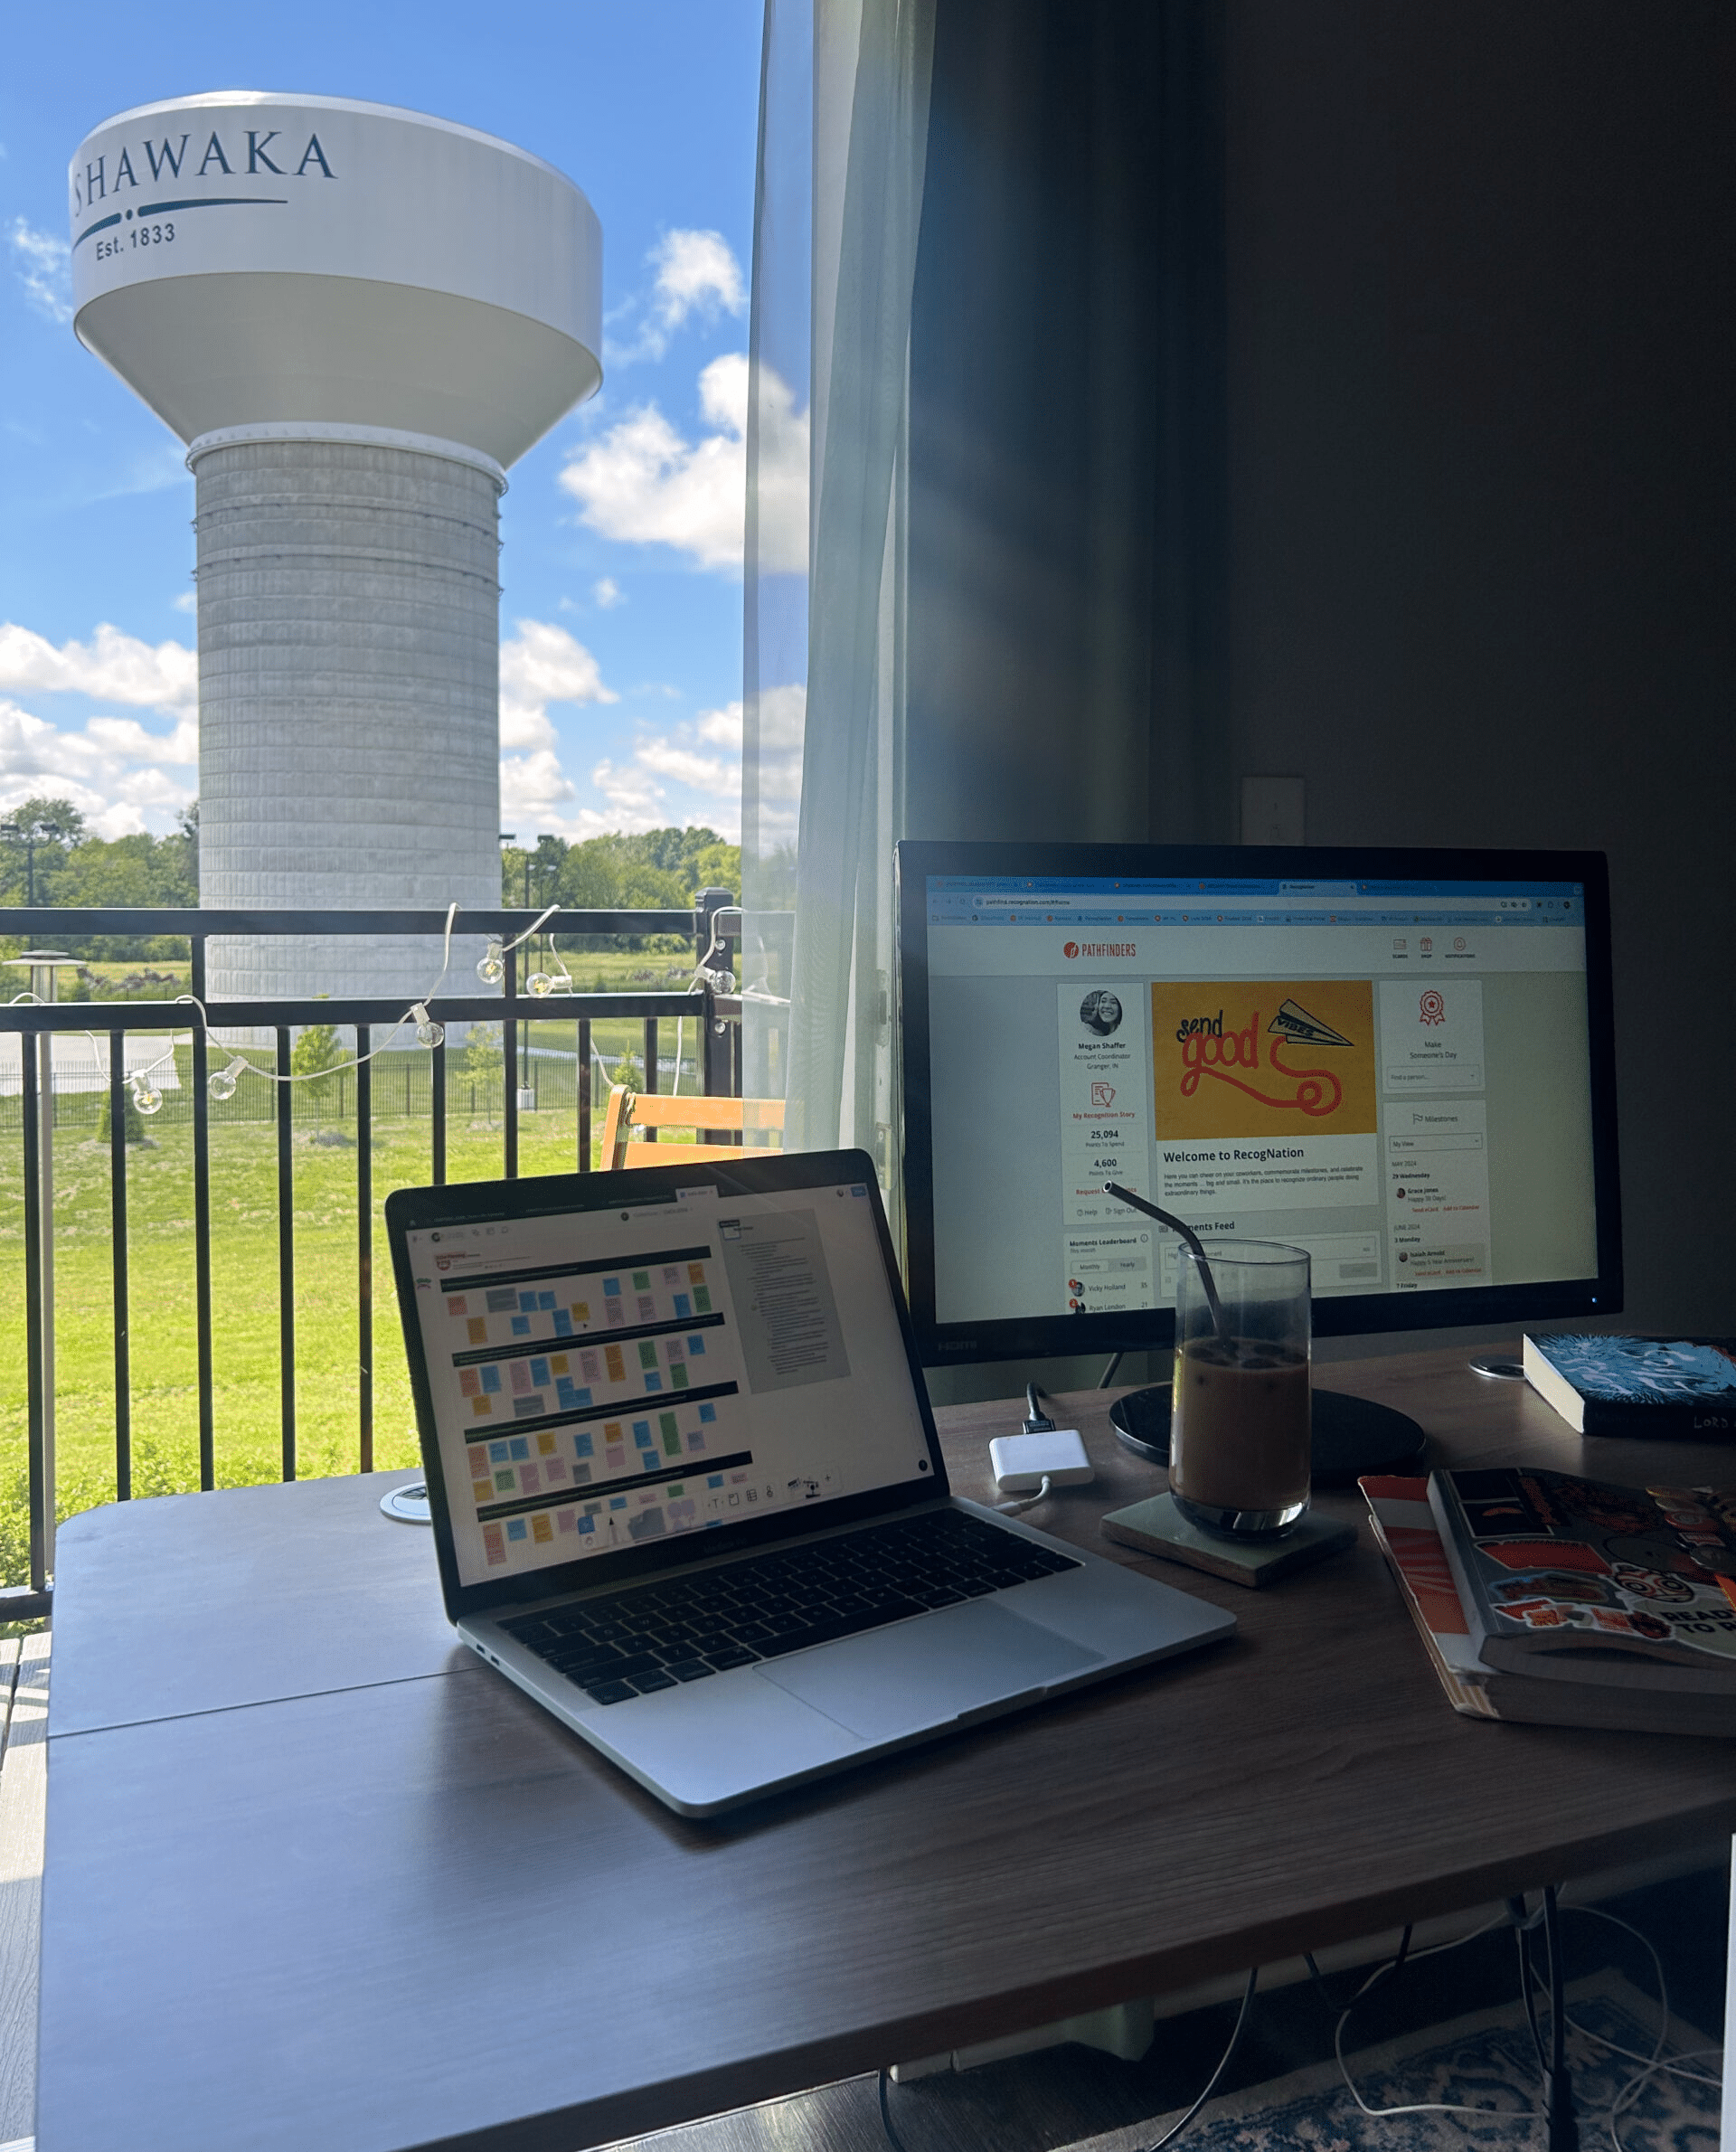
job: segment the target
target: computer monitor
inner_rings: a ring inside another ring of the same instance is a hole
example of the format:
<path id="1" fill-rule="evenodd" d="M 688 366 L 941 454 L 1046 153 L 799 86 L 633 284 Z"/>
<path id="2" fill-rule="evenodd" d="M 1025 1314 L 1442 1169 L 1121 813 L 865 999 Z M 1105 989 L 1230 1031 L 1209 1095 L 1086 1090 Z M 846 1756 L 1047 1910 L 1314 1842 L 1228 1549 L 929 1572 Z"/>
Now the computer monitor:
<path id="1" fill-rule="evenodd" d="M 1607 872 L 1596 854 L 905 843 L 897 852 L 907 1283 L 920 1352 L 929 1365 L 1169 1345 L 1173 1338 L 1175 1237 L 1104 1192 L 1111 1180 L 1184 1219 L 1203 1236 L 1285 1241 L 1310 1251 L 1316 1335 L 1543 1321 L 1618 1311 L 1621 1283 Z"/>

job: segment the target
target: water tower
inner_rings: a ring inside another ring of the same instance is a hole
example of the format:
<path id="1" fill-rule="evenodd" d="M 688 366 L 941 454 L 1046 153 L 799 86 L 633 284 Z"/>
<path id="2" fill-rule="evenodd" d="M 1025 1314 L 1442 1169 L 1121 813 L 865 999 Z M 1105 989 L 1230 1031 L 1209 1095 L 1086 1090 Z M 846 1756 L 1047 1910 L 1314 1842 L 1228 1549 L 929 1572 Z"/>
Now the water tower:
<path id="1" fill-rule="evenodd" d="M 104 123 L 83 142 L 70 170 L 76 334 L 186 442 L 196 485 L 202 902 L 233 909 L 498 907 L 498 508 L 507 467 L 600 383 L 600 227 L 585 194 L 552 165 L 491 136 L 415 112 L 342 99 L 231 91 L 141 107 Z M 218 995 L 347 993 L 407 997 L 428 985 L 428 944 L 398 941 L 212 943 L 210 985 Z"/>

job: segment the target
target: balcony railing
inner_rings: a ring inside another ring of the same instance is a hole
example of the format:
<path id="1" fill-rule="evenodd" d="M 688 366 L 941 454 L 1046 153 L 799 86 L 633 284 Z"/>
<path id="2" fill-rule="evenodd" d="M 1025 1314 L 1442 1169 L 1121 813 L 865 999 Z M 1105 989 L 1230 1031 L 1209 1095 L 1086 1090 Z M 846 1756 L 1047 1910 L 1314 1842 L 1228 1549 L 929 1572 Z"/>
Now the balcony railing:
<path id="1" fill-rule="evenodd" d="M 52 1128 L 61 1107 L 63 1126 L 91 1118 L 90 1092 L 61 1098 L 42 1087 L 43 1037 L 87 1033 L 106 1044 L 108 1205 L 113 1307 L 114 1482 L 119 1500 L 133 1495 L 133 1376 L 130 1360 L 131 1252 L 128 1242 L 128 1034 L 189 1033 L 166 1120 L 191 1121 L 193 1249 L 199 1487 L 213 1487 L 217 1470 L 213 1379 L 212 1132 L 214 1122 L 269 1119 L 275 1127 L 280 1477 L 294 1479 L 297 1467 L 295 1128 L 308 1118 L 355 1118 L 354 1305 L 357 1328 L 357 1469 L 374 1468 L 374 1123 L 386 1112 L 427 1118 L 432 1183 L 447 1181 L 448 1113 L 476 1079 L 453 1072 L 444 1042 L 418 1054 L 369 1062 L 370 1048 L 405 1016 L 409 998 L 267 998 L 205 1003 L 205 948 L 210 938 L 441 936 L 448 922 L 442 913 L 4 908 L 0 930 L 48 949 L 98 937 L 178 937 L 190 944 L 193 1001 L 0 1003 L 0 1034 L 19 1036 L 17 1109 L 0 1096 L 0 1145 L 21 1143 L 29 1512 L 29 1582 L 0 1590 L 0 1620 L 31 1619 L 52 1609 L 54 1521 L 54 1244 L 52 1216 Z M 694 911 L 560 911 L 541 920 L 551 937 L 691 937 L 695 978 L 692 987 L 528 996 L 510 958 L 499 992 L 446 993 L 426 1005 L 436 1023 L 501 1026 L 501 1173 L 519 1175 L 523 1087 L 538 1111 L 545 1087 L 519 1074 L 545 1063 L 520 1049 L 520 1026 L 573 1025 L 574 1083 L 554 1109 L 572 1112 L 571 1169 L 590 1171 L 599 1063 L 594 1026 L 639 1024 L 644 1090 L 657 1090 L 667 1027 L 696 1021 L 698 1087 L 710 1096 L 741 1094 L 740 999 L 729 991 L 740 918 L 722 892 L 706 892 Z M 314 1024 L 354 1032 L 356 1059 L 310 1084 L 278 1081 L 267 1099 L 213 1100 L 208 1084 L 222 1033 L 269 1033 L 276 1076 L 290 1076 L 294 1034 Z M 505 910 L 460 915 L 459 933 L 514 940 L 541 915 Z"/>

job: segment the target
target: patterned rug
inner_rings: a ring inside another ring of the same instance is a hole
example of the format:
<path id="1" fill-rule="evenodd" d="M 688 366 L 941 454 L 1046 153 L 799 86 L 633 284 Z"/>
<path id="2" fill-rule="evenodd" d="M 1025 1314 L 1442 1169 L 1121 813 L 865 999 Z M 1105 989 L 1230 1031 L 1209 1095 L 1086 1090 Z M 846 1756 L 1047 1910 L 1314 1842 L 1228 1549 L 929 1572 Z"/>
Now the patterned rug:
<path id="1" fill-rule="evenodd" d="M 1361 2111 L 1334 2063 L 1312 2067 L 1210 2103 L 1176 2144 L 1175 2152 L 1462 2152 L 1462 2147 L 1543 2147 L 1547 2133 L 1537 2110 L 1540 2074 L 1522 2006 L 1511 2004 L 1346 2055 L 1352 2076 L 1370 2109 L 1437 2102 L 1486 2110 L 1485 2117 L 1459 2112 L 1372 2117 Z M 1656 2043 L 1656 2006 L 1615 1973 L 1604 1972 L 1570 1985 L 1568 2052 L 1583 2152 L 1612 2152 L 1611 2110 L 1618 2101 L 1613 2152 L 1719 2152 L 1721 2095 L 1714 2086 L 1660 2072 L 1632 2086 Z M 1076 2144 L 1067 2152 L 1129 2152 L 1154 2144 L 1183 2110 Z M 1666 2054 L 1683 2055 L 1711 2044 L 1691 2027 L 1674 2018 Z M 1721 2072 L 1715 2053 L 1685 2065 L 1715 2080 Z M 1640 2057 L 1631 2061 L 1590 2034 Z"/>

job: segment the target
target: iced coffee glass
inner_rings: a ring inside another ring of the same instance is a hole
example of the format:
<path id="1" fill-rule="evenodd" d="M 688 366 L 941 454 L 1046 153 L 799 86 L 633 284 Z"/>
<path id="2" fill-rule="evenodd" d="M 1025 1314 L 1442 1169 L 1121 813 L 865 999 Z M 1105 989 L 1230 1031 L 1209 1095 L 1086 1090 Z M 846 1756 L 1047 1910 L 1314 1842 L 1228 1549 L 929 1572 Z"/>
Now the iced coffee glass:
<path id="1" fill-rule="evenodd" d="M 1206 1246 L 1203 1259 L 1185 1247 L 1179 1251 L 1169 1484 L 1178 1506 L 1193 1524 L 1231 1539 L 1273 1539 L 1289 1533 L 1307 1512 L 1310 1480 L 1310 1260 L 1305 1250 L 1247 1240 Z"/>

